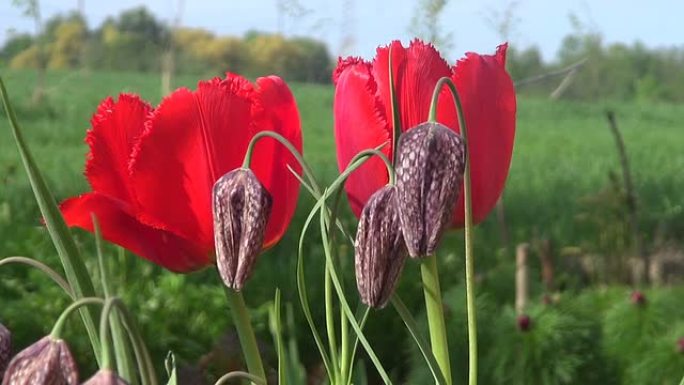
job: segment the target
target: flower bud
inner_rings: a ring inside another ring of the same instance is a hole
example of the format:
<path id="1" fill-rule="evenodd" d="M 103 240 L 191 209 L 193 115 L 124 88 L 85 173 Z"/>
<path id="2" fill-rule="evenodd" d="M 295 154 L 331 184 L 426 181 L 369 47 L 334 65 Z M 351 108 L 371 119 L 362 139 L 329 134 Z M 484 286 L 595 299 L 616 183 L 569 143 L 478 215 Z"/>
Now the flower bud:
<path id="1" fill-rule="evenodd" d="M 532 321 L 530 317 L 528 315 L 522 314 L 517 317 L 517 325 L 518 329 L 522 332 L 526 332 L 530 330 L 532 326 Z"/>
<path id="2" fill-rule="evenodd" d="M 11 358 L 11 351 L 12 347 L 11 340 L 11 333 L 4 325 L 0 324 L 0 379 L 2 379 L 5 370 Z"/>
<path id="3" fill-rule="evenodd" d="M 461 137 L 447 127 L 435 122 L 428 122 L 419 125 L 402 134 L 398 142 L 396 164 L 398 204 L 402 230 L 409 253 L 413 258 L 428 256 L 433 254 L 446 227 L 452 219 L 455 206 L 459 195 L 465 167 L 465 145 Z"/>
<path id="4" fill-rule="evenodd" d="M 114 371 L 110 370 L 100 370 L 92 377 L 82 385 L 128 385 L 128 383 L 118 376 Z"/>
<path id="5" fill-rule="evenodd" d="M 406 252 L 397 209 L 396 190 L 395 186 L 385 186 L 370 197 L 361 213 L 355 241 L 355 264 L 357 285 L 362 301 L 369 306 L 380 308 L 384 306 L 393 292 L 406 258 Z"/>
<path id="6" fill-rule="evenodd" d="M 54 339 L 50 336 L 46 336 L 17 354 L 12 360 L 7 368 L 2 385 L 9 385 L 78 385 L 78 369 L 65 341 L 60 339 Z"/>
<path id="7" fill-rule="evenodd" d="M 633 291 L 630 297 L 631 302 L 635 305 L 642 306 L 646 305 L 646 298 L 644 294 L 640 291 L 637 290 Z"/>
<path id="8" fill-rule="evenodd" d="M 229 287 L 237 291 L 241 290 L 245 282 L 250 276 L 255 262 L 261 250 L 265 232 L 272 205 L 272 198 L 250 169 L 240 168 L 227 173 L 216 182 L 213 189 L 213 202 L 214 232 L 218 270 L 225 284 Z"/>

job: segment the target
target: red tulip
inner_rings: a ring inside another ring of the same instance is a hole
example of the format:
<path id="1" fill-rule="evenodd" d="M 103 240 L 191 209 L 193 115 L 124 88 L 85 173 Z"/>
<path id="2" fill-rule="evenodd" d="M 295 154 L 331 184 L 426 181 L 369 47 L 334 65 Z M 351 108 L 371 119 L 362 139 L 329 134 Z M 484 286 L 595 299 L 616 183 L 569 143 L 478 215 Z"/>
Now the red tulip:
<path id="1" fill-rule="evenodd" d="M 63 201 L 61 208 L 67 224 L 93 231 L 91 212 L 97 216 L 104 238 L 172 271 L 181 272 L 192 271 L 213 263 L 214 242 L 211 198 L 214 181 L 229 171 L 241 167 L 249 141 L 258 132 L 268 130 L 278 132 L 302 150 L 300 119 L 293 95 L 283 80 L 275 76 L 259 78 L 254 86 L 239 75 L 227 74 L 225 78 L 199 82 L 196 92 L 182 88 L 167 96 L 155 110 L 136 96 L 123 94 L 115 101 L 109 98 L 102 102 L 92 120 L 86 139 L 90 148 L 85 167 L 85 173 L 93 192 Z M 262 138 L 256 146 L 250 167 L 273 197 L 273 206 L 264 239 L 264 248 L 273 245 L 281 238 L 293 215 L 299 190 L 299 181 L 287 170 L 288 165 L 300 173 L 300 166 L 286 149 L 272 138 Z"/>
<path id="2" fill-rule="evenodd" d="M 482 221 L 495 205 L 503 189 L 510 165 L 515 128 L 516 99 L 512 81 L 505 69 L 506 44 L 499 46 L 494 55 L 468 54 L 453 66 L 449 66 L 433 46 L 415 39 L 406 49 L 397 40 L 391 43 L 394 88 L 399 110 L 402 130 L 407 130 L 427 120 L 434 87 L 440 78 L 449 77 L 454 81 L 462 101 L 468 132 L 468 151 L 471 163 L 473 219 L 476 224 Z M 333 76 L 335 87 L 334 112 L 338 165 L 341 170 L 346 168 L 352 157 L 360 151 L 387 143 L 382 150 L 391 160 L 393 130 L 389 78 L 389 47 L 380 47 L 372 63 L 356 58 L 341 59 Z M 372 159 L 350 176 L 346 185 L 347 192 L 352 209 L 358 217 L 369 196 L 389 182 L 387 172 L 381 160 Z M 439 96 L 437 120 L 459 133 L 457 116 L 453 101 L 448 89 L 444 88 Z M 464 226 L 463 197 L 462 192 L 455 209 L 452 225 L 458 227 Z"/>

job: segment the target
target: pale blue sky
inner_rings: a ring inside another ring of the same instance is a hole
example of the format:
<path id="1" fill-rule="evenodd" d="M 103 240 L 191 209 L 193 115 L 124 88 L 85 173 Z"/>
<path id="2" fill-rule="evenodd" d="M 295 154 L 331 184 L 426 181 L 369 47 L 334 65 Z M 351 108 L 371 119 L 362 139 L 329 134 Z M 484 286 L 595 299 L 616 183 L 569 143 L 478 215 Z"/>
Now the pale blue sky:
<path id="1" fill-rule="evenodd" d="M 288 35 L 309 35 L 326 41 L 334 55 L 340 53 L 343 30 L 352 30 L 356 44 L 344 53 L 372 57 L 376 47 L 397 38 L 406 41 L 412 37 L 409 27 L 417 0 L 374 1 L 370 0 L 298 0 L 309 12 L 295 19 L 286 17 L 279 18 L 275 0 L 186 0 L 185 10 L 182 22 L 184 26 L 203 27 L 220 34 L 240 35 L 250 29 L 276 32 L 280 28 Z M 684 46 L 684 1 L 678 0 L 517 0 L 514 14 L 517 20 L 510 41 L 516 46 L 538 45 L 546 58 L 553 58 L 563 37 L 573 30 L 568 15 L 574 12 L 584 24 L 602 33 L 606 41 L 631 43 L 638 40 L 651 47 Z M 465 51 L 492 52 L 501 39 L 489 21 L 494 14 L 505 12 L 512 0 L 450 0 L 442 18 L 443 31 L 453 34 L 453 47 L 447 55 L 453 60 Z M 103 19 L 124 9 L 143 4 L 153 11 L 160 19 L 168 21 L 174 18 L 177 0 L 130 0 L 104 1 L 84 0 L 86 14 L 91 26 L 98 25 Z M 0 43 L 6 39 L 9 31 L 30 31 L 33 26 L 8 0 L 0 0 Z M 77 0 L 40 0 L 44 17 L 77 8 Z M 353 3 L 354 7 L 344 12 L 347 3 Z"/>

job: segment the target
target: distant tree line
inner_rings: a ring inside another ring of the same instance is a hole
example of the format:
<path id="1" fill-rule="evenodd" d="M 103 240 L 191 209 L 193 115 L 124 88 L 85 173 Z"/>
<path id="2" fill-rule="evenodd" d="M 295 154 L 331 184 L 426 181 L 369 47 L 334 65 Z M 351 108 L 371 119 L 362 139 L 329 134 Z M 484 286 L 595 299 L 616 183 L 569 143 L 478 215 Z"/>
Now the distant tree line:
<path id="1" fill-rule="evenodd" d="M 76 12 L 66 15 L 57 15 L 45 21 L 40 36 L 13 33 L 0 50 L 0 65 L 12 68 L 37 68 L 41 65 L 50 69 L 88 68 L 98 70 L 160 72 L 164 52 L 173 44 L 176 73 L 215 74 L 230 71 L 252 76 L 278 74 L 288 80 L 307 82 L 329 82 L 333 63 L 329 51 L 323 42 L 303 37 L 288 38 L 281 35 L 251 31 L 241 37 L 217 35 L 207 30 L 196 28 L 171 28 L 143 7 L 123 11 L 119 16 L 107 18 L 99 27 L 91 30 L 82 16 Z M 565 37 L 554 61 L 546 63 L 537 47 L 520 48 L 512 44 L 508 56 L 508 68 L 513 78 L 518 81 L 555 71 L 586 59 L 562 93 L 562 98 L 593 101 L 606 98 L 624 100 L 684 102 L 684 46 L 668 48 L 649 48 L 638 42 L 630 45 L 619 43 L 606 45 L 600 33 L 576 28 L 575 32 Z M 533 81 L 517 88 L 519 93 L 547 96 L 557 88 L 563 77 L 550 77 L 541 81 Z"/>
<path id="2" fill-rule="evenodd" d="M 533 46 L 525 49 L 510 49 L 507 63 L 509 71 L 515 80 L 528 79 L 537 75 L 555 71 L 586 59 L 578 69 L 573 79 L 563 93 L 563 98 L 593 101 L 608 98 L 622 100 L 651 101 L 684 102 L 684 46 L 667 48 L 649 48 L 638 42 L 628 45 L 621 43 L 605 44 L 600 33 L 573 33 L 565 37 L 553 63 L 545 63 L 538 48 Z M 557 77 L 519 87 L 518 92 L 531 94 L 548 95 L 558 86 L 562 78 Z"/>
<path id="3" fill-rule="evenodd" d="M 143 7 L 124 11 L 116 17 L 107 18 L 97 29 L 90 30 L 84 18 L 77 12 L 66 15 L 58 15 L 46 20 L 41 37 L 23 33 L 11 35 L 0 50 L 0 65 L 16 68 L 37 68 L 43 55 L 47 61 L 47 69 L 60 69 L 88 68 L 100 70 L 156 72 L 160 70 L 162 55 L 173 42 L 176 58 L 176 71 L 180 73 L 220 73 L 228 71 L 254 76 L 269 74 L 278 74 L 288 80 L 307 82 L 329 82 L 332 68 L 332 61 L 326 45 L 314 39 L 301 37 L 290 38 L 277 34 L 270 34 L 253 31 L 242 37 L 218 36 L 204 29 L 186 28 L 171 29 Z M 41 56 L 39 41 L 45 52 Z"/>

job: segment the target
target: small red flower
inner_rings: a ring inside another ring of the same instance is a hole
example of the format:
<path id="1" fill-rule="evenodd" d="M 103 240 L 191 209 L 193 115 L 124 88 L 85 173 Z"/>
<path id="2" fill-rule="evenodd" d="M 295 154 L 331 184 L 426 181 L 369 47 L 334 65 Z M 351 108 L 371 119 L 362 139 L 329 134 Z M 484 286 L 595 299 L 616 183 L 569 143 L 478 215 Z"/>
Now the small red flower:
<path id="1" fill-rule="evenodd" d="M 85 174 L 93 191 L 65 201 L 60 205 L 67 224 L 93 231 L 91 212 L 97 216 L 104 238 L 172 271 L 189 272 L 213 263 L 214 242 L 211 198 L 214 182 L 225 173 L 241 166 L 250 140 L 258 132 L 268 130 L 278 132 L 294 144 L 298 151 L 303 150 L 299 115 L 293 95 L 283 80 L 275 76 L 259 78 L 254 85 L 242 77 L 228 73 L 225 78 L 199 82 L 196 92 L 182 88 L 167 96 L 155 110 L 135 95 L 122 94 L 116 101 L 111 98 L 104 100 L 93 117 L 86 139 L 91 151 L 87 155 Z M 264 248 L 273 245 L 282 237 L 294 213 L 300 182 L 289 172 L 287 165 L 301 173 L 300 166 L 286 149 L 272 138 L 262 138 L 256 147 L 250 168 L 273 197 L 273 206 L 264 239 Z"/>
<path id="2" fill-rule="evenodd" d="M 401 127 L 404 131 L 427 120 L 432 94 L 437 81 L 442 77 L 451 77 L 459 91 L 468 128 L 468 151 L 471 163 L 473 218 L 475 223 L 482 221 L 495 205 L 503 189 L 511 161 L 515 128 L 516 100 L 512 81 L 505 69 L 506 44 L 499 46 L 494 56 L 469 53 L 454 66 L 449 66 L 432 45 L 415 40 L 406 49 L 398 40 L 391 43 L 394 86 L 400 114 Z M 338 165 L 342 171 L 359 151 L 388 143 L 382 150 L 391 159 L 393 151 L 391 142 L 393 130 L 388 65 L 390 47 L 380 47 L 372 63 L 356 58 L 341 59 L 333 75 L 335 86 L 334 115 Z M 388 182 L 387 170 L 380 159 L 371 159 L 349 177 L 346 187 L 352 209 L 358 217 L 368 197 Z M 439 96 L 437 120 L 455 131 L 459 131 L 457 116 L 452 97 L 445 87 Z M 453 225 L 460 228 L 464 223 L 462 192 L 454 212 Z"/>

